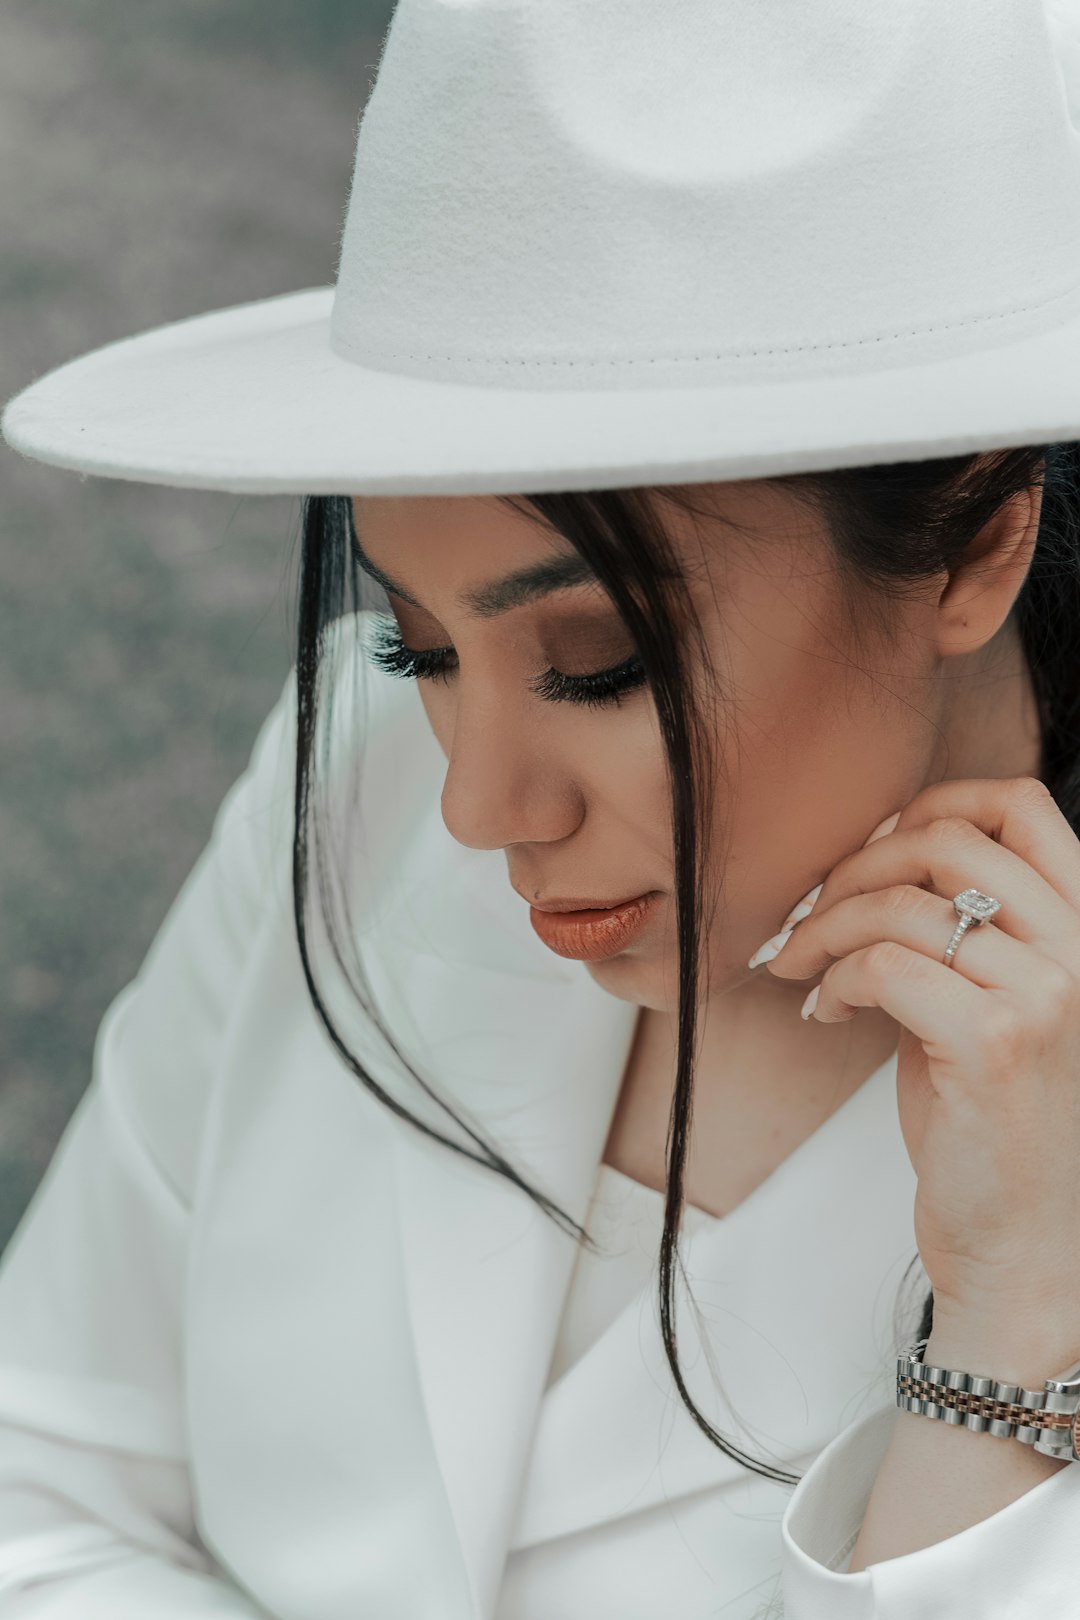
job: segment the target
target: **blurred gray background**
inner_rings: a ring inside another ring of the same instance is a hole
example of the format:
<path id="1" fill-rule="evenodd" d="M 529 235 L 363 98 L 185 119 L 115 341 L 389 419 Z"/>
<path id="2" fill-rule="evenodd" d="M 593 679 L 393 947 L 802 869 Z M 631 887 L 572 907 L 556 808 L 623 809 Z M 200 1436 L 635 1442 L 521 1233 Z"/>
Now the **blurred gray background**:
<path id="1" fill-rule="evenodd" d="M 207 837 L 222 795 L 244 766 L 259 725 L 278 695 L 292 658 L 299 499 L 218 494 L 87 478 L 31 462 L 0 445 L 0 1251 L 7 1243 L 89 1078 L 93 1041 L 105 1007 L 132 975 Z M 205 310 L 333 282 L 361 109 L 369 92 L 394 0 L 7 0 L 0 21 L 0 391 L 3 401 L 52 367 L 102 343 Z"/>

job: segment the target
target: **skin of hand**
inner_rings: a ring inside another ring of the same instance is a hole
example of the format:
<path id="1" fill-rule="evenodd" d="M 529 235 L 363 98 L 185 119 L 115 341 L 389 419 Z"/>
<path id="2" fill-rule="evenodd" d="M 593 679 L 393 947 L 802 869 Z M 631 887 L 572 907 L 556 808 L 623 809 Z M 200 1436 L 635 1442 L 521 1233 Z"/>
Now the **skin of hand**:
<path id="1" fill-rule="evenodd" d="M 1080 1355 L 1080 1175 L 1080 842 L 1041 781 L 1020 777 L 1003 780 L 961 779 L 929 785 L 830 872 L 809 915 L 798 923 L 766 971 L 794 982 L 821 974 L 813 1017 L 828 1022 L 851 1019 L 859 1007 L 882 1006 L 901 1024 L 896 1089 L 901 1127 L 916 1176 L 915 1233 L 921 1258 L 935 1293 L 935 1322 L 1033 1315 Z M 951 896 L 976 887 L 1002 903 L 991 919 L 967 929 L 949 966 L 941 958 L 957 920 Z"/>

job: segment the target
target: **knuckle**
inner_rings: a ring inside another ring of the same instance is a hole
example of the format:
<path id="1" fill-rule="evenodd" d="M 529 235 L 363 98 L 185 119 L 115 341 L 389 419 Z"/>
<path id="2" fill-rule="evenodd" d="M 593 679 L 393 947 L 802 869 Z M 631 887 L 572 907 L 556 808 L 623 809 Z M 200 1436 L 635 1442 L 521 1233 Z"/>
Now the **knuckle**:
<path id="1" fill-rule="evenodd" d="M 1053 796 L 1046 784 L 1037 777 L 1026 775 L 1008 779 L 1006 789 L 1010 802 L 1022 809 L 1038 810 L 1055 803 Z"/>
<path id="2" fill-rule="evenodd" d="M 940 924 L 942 898 L 937 892 L 918 886 L 911 886 L 909 903 L 911 915 L 920 921 L 925 918 L 936 926 Z"/>
<path id="3" fill-rule="evenodd" d="M 1020 1012 L 1015 1006 L 997 999 L 986 1010 L 980 1023 L 980 1036 L 984 1051 L 992 1055 L 995 1065 L 1018 1058 L 1028 1043 L 1027 1030 Z"/>
<path id="4" fill-rule="evenodd" d="M 1080 987 L 1075 976 L 1054 958 L 1048 958 L 1039 964 L 1039 989 L 1045 1010 L 1053 1017 L 1059 1017 L 1072 1012 L 1080 1001 Z"/>
<path id="5" fill-rule="evenodd" d="M 897 884 L 880 891 L 879 904 L 881 909 L 887 917 L 903 918 L 909 915 L 911 907 L 911 889 L 909 885 Z"/>
<path id="6" fill-rule="evenodd" d="M 971 841 L 973 834 L 972 824 L 963 817 L 952 815 L 937 818 L 928 825 L 927 832 L 929 840 L 936 848 L 951 851 Z"/>
<path id="7" fill-rule="evenodd" d="M 906 948 L 892 940 L 877 941 L 867 947 L 864 960 L 866 969 L 874 979 L 894 979 L 899 975 L 907 972 L 911 963 L 911 954 Z"/>

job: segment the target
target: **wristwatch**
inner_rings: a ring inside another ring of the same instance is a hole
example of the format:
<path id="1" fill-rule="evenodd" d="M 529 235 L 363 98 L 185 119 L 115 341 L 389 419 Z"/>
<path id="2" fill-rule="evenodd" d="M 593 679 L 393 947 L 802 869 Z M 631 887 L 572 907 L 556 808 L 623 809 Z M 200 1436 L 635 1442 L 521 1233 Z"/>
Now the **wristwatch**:
<path id="1" fill-rule="evenodd" d="M 921 1358 L 930 1339 L 924 1338 L 907 1346 L 897 1357 L 897 1404 L 899 1408 L 1005 1438 L 1015 1438 L 1044 1454 L 1068 1461 L 1080 1461 L 1080 1361 L 1054 1378 L 1047 1378 L 1043 1389 L 1033 1390 L 985 1376 L 926 1365 Z"/>

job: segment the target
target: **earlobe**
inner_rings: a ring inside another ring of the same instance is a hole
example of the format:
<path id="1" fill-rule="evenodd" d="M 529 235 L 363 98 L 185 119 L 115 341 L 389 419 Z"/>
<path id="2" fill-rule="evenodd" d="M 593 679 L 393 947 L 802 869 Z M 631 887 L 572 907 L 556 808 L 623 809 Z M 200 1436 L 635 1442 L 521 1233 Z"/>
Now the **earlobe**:
<path id="1" fill-rule="evenodd" d="M 1027 576 L 1037 542 L 1042 506 L 1042 485 L 1031 485 L 1006 502 L 974 536 L 947 582 L 939 600 L 938 631 L 938 651 L 944 658 L 974 652 L 990 642 L 1005 624 Z"/>

